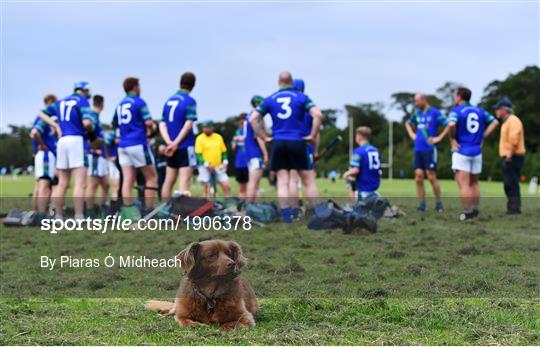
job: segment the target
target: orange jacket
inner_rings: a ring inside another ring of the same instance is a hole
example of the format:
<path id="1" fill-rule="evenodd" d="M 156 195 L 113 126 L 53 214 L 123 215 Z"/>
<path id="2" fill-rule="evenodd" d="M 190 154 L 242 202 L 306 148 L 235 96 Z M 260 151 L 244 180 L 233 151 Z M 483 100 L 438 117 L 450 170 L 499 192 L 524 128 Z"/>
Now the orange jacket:
<path id="1" fill-rule="evenodd" d="M 501 129 L 499 147 L 499 153 L 500 157 L 508 157 L 512 155 L 524 155 L 526 151 L 525 148 L 524 136 L 524 132 L 523 125 L 521 121 L 517 116 L 512 114 L 503 122 Z"/>

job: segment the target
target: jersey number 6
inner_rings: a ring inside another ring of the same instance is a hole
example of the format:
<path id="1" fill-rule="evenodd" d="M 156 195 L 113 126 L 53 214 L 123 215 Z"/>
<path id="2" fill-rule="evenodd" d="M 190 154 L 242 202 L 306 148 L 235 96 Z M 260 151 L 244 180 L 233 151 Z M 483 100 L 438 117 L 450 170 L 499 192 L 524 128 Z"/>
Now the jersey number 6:
<path id="1" fill-rule="evenodd" d="M 466 124 L 467 131 L 472 134 L 474 134 L 478 131 L 480 126 L 479 122 L 479 118 L 478 114 L 474 113 L 470 113 L 467 117 Z"/>

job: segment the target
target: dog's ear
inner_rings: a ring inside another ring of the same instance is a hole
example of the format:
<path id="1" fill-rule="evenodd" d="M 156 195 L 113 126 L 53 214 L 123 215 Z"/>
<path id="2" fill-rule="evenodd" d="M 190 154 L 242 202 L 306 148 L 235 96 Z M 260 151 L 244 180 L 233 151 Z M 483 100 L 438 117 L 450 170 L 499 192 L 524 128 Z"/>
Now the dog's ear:
<path id="1" fill-rule="evenodd" d="M 180 261 L 180 266 L 186 273 L 190 273 L 197 261 L 199 255 L 200 245 L 198 242 L 194 242 L 189 244 L 186 248 L 176 255 L 176 259 Z"/>
<path id="2" fill-rule="evenodd" d="M 229 248 L 232 254 L 233 260 L 235 261 L 236 265 L 239 269 L 247 265 L 247 260 L 243 255 L 242 250 L 239 244 L 233 241 L 229 241 Z"/>

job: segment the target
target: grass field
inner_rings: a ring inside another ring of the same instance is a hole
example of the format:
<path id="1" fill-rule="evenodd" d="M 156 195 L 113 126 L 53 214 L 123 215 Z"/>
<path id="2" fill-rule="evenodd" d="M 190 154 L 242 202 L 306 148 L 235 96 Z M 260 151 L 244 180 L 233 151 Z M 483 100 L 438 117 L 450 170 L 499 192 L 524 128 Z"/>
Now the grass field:
<path id="1" fill-rule="evenodd" d="M 83 233 L 50 235 L 35 228 L 1 228 L 1 255 L 0 344 L 188 344 L 192 345 L 279 344 L 540 344 L 540 307 L 539 296 L 540 264 L 540 198 L 526 197 L 522 216 L 506 216 L 501 182 L 482 182 L 482 214 L 477 220 L 464 223 L 458 222 L 459 202 L 457 198 L 445 198 L 447 209 L 443 214 L 417 212 L 414 185 L 411 180 L 383 181 L 381 192 L 408 214 L 401 219 L 381 221 L 379 233 L 344 235 L 339 230 L 324 232 L 307 230 L 304 221 L 288 226 L 274 224 L 249 231 L 168 232 L 164 233 L 139 232 L 98 235 Z M 39 268 L 39 255 L 103 258 L 108 254 L 170 257 L 190 242 L 210 238 L 234 239 L 241 244 L 251 263 L 243 273 L 252 283 L 261 303 L 261 311 L 256 317 L 257 327 L 222 333 L 215 327 L 181 328 L 170 318 L 162 318 L 143 309 L 144 301 L 151 298 L 173 298 L 181 273 L 175 269 L 120 269 L 116 268 L 43 270 Z M 25 197 L 32 189 L 32 179 L 22 178 L 15 183 L 9 178 L 2 181 L 3 209 L 10 204 L 10 197 Z M 323 195 L 333 197 L 346 195 L 343 184 L 320 180 L 319 186 Z M 444 196 L 457 196 L 456 182 L 442 181 Z M 272 196 L 272 191 L 265 186 L 265 195 Z"/>

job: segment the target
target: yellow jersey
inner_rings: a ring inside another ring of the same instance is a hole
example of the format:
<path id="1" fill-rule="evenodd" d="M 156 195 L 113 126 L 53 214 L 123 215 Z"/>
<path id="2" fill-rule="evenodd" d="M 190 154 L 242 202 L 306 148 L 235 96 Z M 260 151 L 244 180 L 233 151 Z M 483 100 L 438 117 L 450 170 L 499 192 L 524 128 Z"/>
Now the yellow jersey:
<path id="1" fill-rule="evenodd" d="M 199 134 L 196 139 L 195 144 L 195 151 L 198 156 L 200 155 L 204 161 L 215 167 L 220 166 L 224 157 L 223 154 L 227 152 L 227 149 L 224 141 L 221 135 L 214 132 L 209 136 L 204 133 Z"/>

